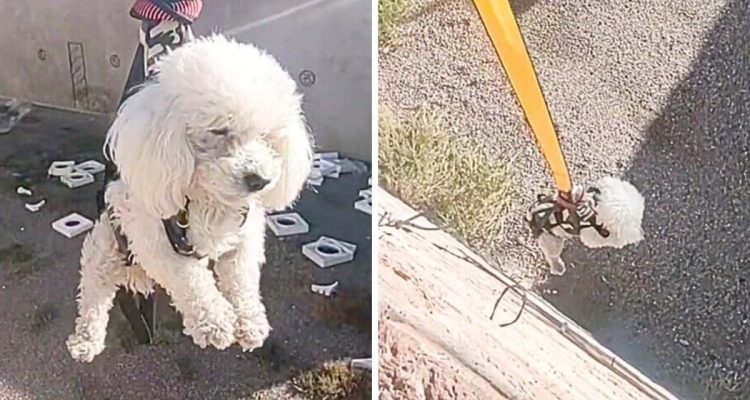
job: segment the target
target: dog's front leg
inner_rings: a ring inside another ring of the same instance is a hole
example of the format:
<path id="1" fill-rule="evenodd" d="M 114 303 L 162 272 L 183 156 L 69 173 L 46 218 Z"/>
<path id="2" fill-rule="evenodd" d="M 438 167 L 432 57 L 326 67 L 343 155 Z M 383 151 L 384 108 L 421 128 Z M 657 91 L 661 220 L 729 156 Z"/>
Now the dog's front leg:
<path id="1" fill-rule="evenodd" d="M 238 342 L 244 351 L 250 351 L 263 345 L 271 330 L 260 294 L 260 275 L 261 265 L 265 262 L 263 240 L 252 239 L 244 241 L 237 250 L 231 252 L 221 257 L 214 268 L 218 278 L 219 289 L 232 304 L 238 317 L 235 334 Z"/>
<path id="2" fill-rule="evenodd" d="M 106 217 L 102 216 L 92 231 L 85 239 L 82 249 L 81 262 L 81 281 L 79 286 L 78 303 L 78 316 L 75 322 L 75 331 L 68 339 L 66 344 L 72 357 L 77 361 L 89 362 L 104 349 L 109 314 L 118 285 L 124 283 L 117 280 L 122 274 L 117 274 L 117 269 L 124 268 L 122 256 L 117 249 L 114 233 Z"/>
<path id="3" fill-rule="evenodd" d="M 231 304 L 227 301 L 217 289 L 213 275 L 207 266 L 207 260 L 197 260 L 189 257 L 178 255 L 169 248 L 156 254 L 152 252 L 146 252 L 143 257 L 139 254 L 138 259 L 146 273 L 167 291 L 171 299 L 173 305 L 183 317 L 184 333 L 192 337 L 194 343 L 203 348 L 210 344 L 218 349 L 225 349 L 235 341 L 235 330 L 236 316 Z"/>
<path id="4" fill-rule="evenodd" d="M 565 264 L 561 258 L 561 256 L 564 246 L 564 239 L 553 235 L 545 231 L 544 230 L 537 239 L 539 245 L 550 268 L 550 273 L 554 275 L 563 275 L 566 270 Z"/>

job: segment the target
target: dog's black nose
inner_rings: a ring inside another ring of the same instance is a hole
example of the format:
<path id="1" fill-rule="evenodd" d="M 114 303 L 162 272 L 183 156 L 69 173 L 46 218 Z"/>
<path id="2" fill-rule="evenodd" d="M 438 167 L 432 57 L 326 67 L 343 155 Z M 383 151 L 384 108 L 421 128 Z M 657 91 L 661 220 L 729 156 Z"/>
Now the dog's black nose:
<path id="1" fill-rule="evenodd" d="M 270 181 L 256 174 L 247 174 L 244 178 L 245 183 L 248 189 L 253 192 L 262 190 L 265 187 L 270 183 Z"/>

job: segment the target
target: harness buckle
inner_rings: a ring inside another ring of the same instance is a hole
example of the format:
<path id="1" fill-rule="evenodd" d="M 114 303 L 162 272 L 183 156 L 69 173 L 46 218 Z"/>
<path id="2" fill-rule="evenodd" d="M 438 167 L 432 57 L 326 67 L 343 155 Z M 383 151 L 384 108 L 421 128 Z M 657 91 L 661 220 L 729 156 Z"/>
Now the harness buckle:
<path id="1" fill-rule="evenodd" d="M 182 224 L 178 216 L 174 216 L 167 219 L 162 220 L 166 233 L 173 250 L 179 254 L 187 256 L 194 256 L 195 252 L 194 248 L 187 237 L 187 228 L 189 224 L 186 223 Z"/>

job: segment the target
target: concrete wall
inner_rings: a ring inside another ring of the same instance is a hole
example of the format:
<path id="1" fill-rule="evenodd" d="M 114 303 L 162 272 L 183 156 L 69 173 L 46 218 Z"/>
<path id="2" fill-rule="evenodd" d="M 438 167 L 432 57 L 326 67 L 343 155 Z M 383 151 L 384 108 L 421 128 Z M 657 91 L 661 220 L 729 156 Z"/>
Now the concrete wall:
<path id="1" fill-rule="evenodd" d="M 371 140 L 371 2 L 366 0 L 206 0 L 201 18 L 195 24 L 196 34 L 203 34 L 218 31 L 262 47 L 273 53 L 296 79 L 304 71 L 311 71 L 316 80 L 310 86 L 299 85 L 305 94 L 305 108 L 318 145 L 323 150 L 337 150 L 353 157 L 370 161 L 372 149 Z M 0 96 L 17 97 L 58 106 L 105 112 L 111 112 L 116 108 L 130 65 L 137 41 L 138 23 L 126 15 L 133 0 L 57 0 L 53 2 L 38 0 L 0 0 L 3 22 L 0 26 Z"/>
<path id="2" fill-rule="evenodd" d="M 132 0 L 57 0 L 53 2 L 41 0 L 0 0 L 0 14 L 3 20 L 0 26 L 0 95 L 27 99 L 58 106 L 98 111 L 110 111 L 116 108 L 137 42 L 138 22 L 126 16 Z M 75 76 L 78 92 L 74 97 L 73 88 L 73 79 L 71 75 Z M 69 54 L 69 42 L 74 61 L 72 70 Z M 76 43 L 83 45 L 82 57 L 78 47 Z"/>

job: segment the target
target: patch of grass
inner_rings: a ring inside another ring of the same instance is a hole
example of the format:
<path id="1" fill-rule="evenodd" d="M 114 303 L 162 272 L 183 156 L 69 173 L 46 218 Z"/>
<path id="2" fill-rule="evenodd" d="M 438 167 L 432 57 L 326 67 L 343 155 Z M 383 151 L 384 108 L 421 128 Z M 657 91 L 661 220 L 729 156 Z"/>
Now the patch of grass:
<path id="1" fill-rule="evenodd" d="M 495 164 L 482 154 L 465 147 L 457 138 L 447 135 L 443 129 L 441 119 L 434 113 L 422 110 L 401 119 L 381 107 L 379 126 L 379 168 L 380 184 L 396 196 L 419 210 L 425 211 L 429 217 L 438 219 L 437 223 L 447 223 L 446 229 L 458 235 L 472 245 L 481 245 L 496 237 L 501 228 L 500 219 L 507 209 L 513 194 L 513 181 L 507 166 Z"/>
<path id="2" fill-rule="evenodd" d="M 386 48 L 395 45 L 398 39 L 397 32 L 397 28 L 400 21 L 403 17 L 407 10 L 407 4 L 406 0 L 378 0 L 378 40 L 380 48 Z"/>
<path id="3" fill-rule="evenodd" d="M 748 384 L 748 378 L 736 374 L 732 376 L 713 376 L 707 380 L 704 392 L 706 393 L 704 398 L 715 399 L 747 399 L 748 393 L 750 393 L 750 388 Z"/>
<path id="4" fill-rule="evenodd" d="M 370 374 L 352 370 L 347 363 L 341 361 L 325 363 L 293 379 L 292 386 L 296 391 L 304 397 L 311 400 L 365 400 L 371 398 L 371 381 Z"/>

